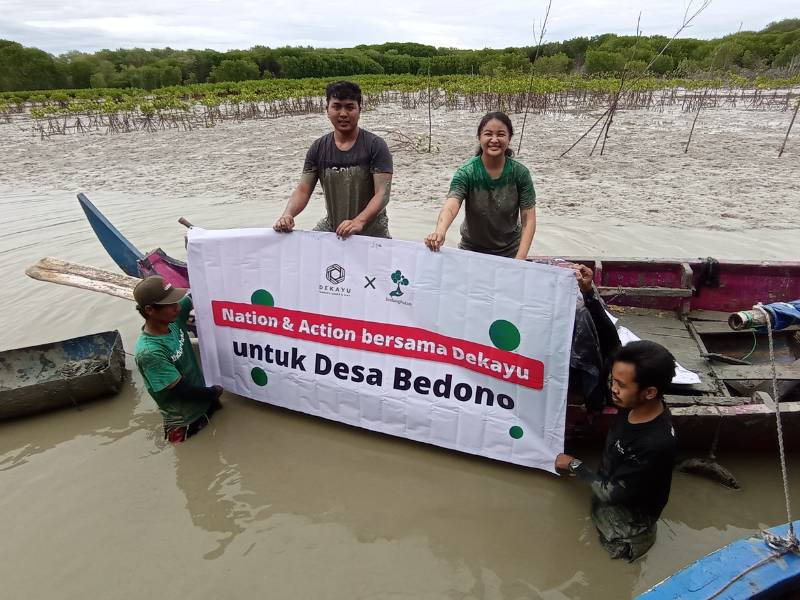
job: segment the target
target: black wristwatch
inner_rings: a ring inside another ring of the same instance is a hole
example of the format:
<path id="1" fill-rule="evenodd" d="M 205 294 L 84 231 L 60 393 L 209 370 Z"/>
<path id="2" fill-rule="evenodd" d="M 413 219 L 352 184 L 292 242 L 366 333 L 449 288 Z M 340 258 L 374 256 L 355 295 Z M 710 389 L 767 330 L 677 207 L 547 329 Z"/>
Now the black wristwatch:
<path id="1" fill-rule="evenodd" d="M 582 463 L 581 459 L 574 458 L 569 462 L 568 467 L 569 472 L 574 473 L 579 469 L 582 464 Z"/>

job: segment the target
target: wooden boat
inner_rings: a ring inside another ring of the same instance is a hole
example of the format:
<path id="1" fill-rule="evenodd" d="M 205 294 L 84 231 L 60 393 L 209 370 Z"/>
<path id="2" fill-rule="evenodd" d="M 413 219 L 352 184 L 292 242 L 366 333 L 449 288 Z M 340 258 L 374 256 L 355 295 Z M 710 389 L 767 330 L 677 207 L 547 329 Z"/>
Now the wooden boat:
<path id="1" fill-rule="evenodd" d="M 98 239 L 117 265 L 129 276 L 139 276 L 139 263 L 145 256 L 131 243 L 119 231 L 93 204 L 83 193 L 79 193 L 76 197 Z"/>
<path id="2" fill-rule="evenodd" d="M 751 308 L 754 304 L 800 299 L 800 262 L 758 261 L 719 261 L 709 258 L 667 260 L 612 258 L 596 259 L 584 257 L 534 257 L 534 261 L 551 263 L 568 262 L 584 264 L 593 269 L 595 283 L 600 293 L 624 326 L 642 338 L 657 341 L 669 349 L 681 365 L 699 375 L 700 384 L 675 386 L 667 397 L 683 447 L 699 446 L 709 448 L 719 428 L 719 447 L 738 449 L 775 449 L 775 413 L 770 404 L 771 380 L 766 334 L 747 330 L 734 331 L 728 325 L 729 313 Z M 800 423 L 800 336 L 796 326 L 774 333 L 777 370 L 781 391 L 781 410 L 788 433 L 785 437 L 789 448 L 800 449 Z M 568 437 L 574 440 L 601 438 L 616 410 L 611 406 L 598 415 L 587 415 L 580 397 L 570 394 L 567 422 Z M 187 264 L 170 257 L 159 248 L 137 259 L 138 276 L 160 274 L 176 286 L 189 287 Z M 132 254 L 127 250 L 131 244 L 92 206 L 92 212 L 97 218 L 89 221 L 113 258 L 122 255 L 126 259 L 117 263 L 125 271 Z"/>
<path id="3" fill-rule="evenodd" d="M 622 324 L 642 338 L 659 342 L 670 350 L 681 365 L 699 375 L 700 384 L 675 386 L 667 397 L 682 447 L 710 446 L 718 428 L 720 448 L 748 450 L 775 450 L 776 430 L 774 412 L 769 395 L 772 391 L 767 334 L 751 330 L 732 330 L 727 321 L 731 312 L 750 308 L 758 302 L 769 303 L 800 298 L 800 263 L 773 261 L 718 261 L 711 259 L 679 260 L 613 259 L 595 260 L 577 257 L 569 260 L 594 268 L 596 286 Z M 800 406 L 800 328 L 795 326 L 773 332 L 781 411 L 784 425 L 792 434 L 784 435 L 788 448 L 800 449 Z M 601 422 L 610 422 L 614 409 L 605 410 L 597 424 L 574 406 L 568 412 L 568 433 L 582 430 L 599 432 L 607 429 Z"/>
<path id="4" fill-rule="evenodd" d="M 685 600 L 717 598 L 756 598 L 760 599 L 797 598 L 800 593 L 800 555 L 795 551 L 782 551 L 767 544 L 762 536 L 758 535 L 739 540 L 696 561 L 639 596 L 637 600 L 671 600 L 679 598 Z M 788 530 L 788 523 L 768 530 L 768 535 L 786 538 Z M 793 521 L 794 530 L 800 529 L 800 521 Z"/>
<path id="5" fill-rule="evenodd" d="M 0 352 L 0 419 L 9 419 L 82 403 L 115 393 L 120 389 L 124 373 L 125 358 L 121 337 L 118 331 L 108 331 L 45 344 Z"/>

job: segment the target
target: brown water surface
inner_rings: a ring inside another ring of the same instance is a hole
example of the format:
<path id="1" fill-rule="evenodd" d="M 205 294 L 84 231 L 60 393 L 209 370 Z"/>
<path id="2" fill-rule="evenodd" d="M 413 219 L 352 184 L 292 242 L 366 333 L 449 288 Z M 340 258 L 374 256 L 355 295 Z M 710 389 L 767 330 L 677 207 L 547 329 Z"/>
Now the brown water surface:
<path id="1" fill-rule="evenodd" d="M 589 492 L 575 480 L 446 451 L 273 408 L 237 396 L 225 395 L 226 407 L 201 434 L 181 446 L 171 446 L 161 441 L 159 415 L 135 371 L 120 395 L 82 407 L 0 425 L 0 530 L 4 539 L 0 575 L 4 598 L 242 598 L 510 598 L 626 598 L 642 591 L 696 558 L 759 528 L 786 521 L 777 455 L 722 455 L 719 460 L 739 477 L 744 489 L 732 492 L 703 479 L 676 473 L 671 498 L 659 526 L 659 540 L 645 558 L 633 564 L 609 560 L 597 541 L 588 514 Z M 0 297 L 3 309 L 1 350 L 119 327 L 127 350 L 132 350 L 140 321 L 130 302 L 28 279 L 23 268 L 46 255 L 115 269 L 89 227 L 71 191 L 0 189 Z M 799 230 L 700 231 L 553 218 L 541 218 L 535 246 L 537 254 L 592 254 L 608 256 L 714 256 L 718 258 L 795 259 Z M 235 202 L 211 196 L 175 201 L 166 196 L 98 193 L 88 195 L 142 250 L 161 246 L 178 258 L 184 255 L 179 215 L 209 228 L 270 225 L 281 209 L 285 198 Z M 438 207 L 407 203 L 390 211 L 390 229 L 396 238 L 420 240 L 432 228 Z M 799 456 L 790 456 L 793 498 L 800 498 Z M 322 212 L 319 197 L 298 222 L 310 228 Z M 447 243 L 458 241 L 454 228 Z M 596 450 L 585 454 L 596 463 Z"/>

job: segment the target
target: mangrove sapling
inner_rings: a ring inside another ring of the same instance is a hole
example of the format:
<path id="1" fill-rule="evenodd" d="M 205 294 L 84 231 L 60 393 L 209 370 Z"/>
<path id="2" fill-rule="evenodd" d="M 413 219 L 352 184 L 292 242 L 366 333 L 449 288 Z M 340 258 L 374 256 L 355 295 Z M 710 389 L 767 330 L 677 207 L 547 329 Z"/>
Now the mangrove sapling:
<path id="1" fill-rule="evenodd" d="M 517 152 L 518 156 L 521 152 L 522 143 L 525 131 L 526 124 L 530 103 L 530 96 L 532 92 L 534 73 L 534 66 L 539 54 L 546 28 L 552 3 L 552 0 L 548 0 L 548 3 L 539 33 L 538 43 L 536 37 L 536 24 L 535 19 L 532 24 L 532 30 L 534 41 L 536 48 L 534 58 L 530 66 L 530 76 L 529 83 L 525 96 L 526 100 L 522 126 L 520 132 Z"/>
<path id="2" fill-rule="evenodd" d="M 677 37 L 677 36 L 687 28 L 691 26 L 691 22 L 710 5 L 711 0 L 703 0 L 700 6 L 690 16 L 694 0 L 689 0 L 684 14 L 683 21 L 675 33 L 664 45 L 659 52 L 651 60 L 640 75 L 629 80 L 627 88 L 621 85 L 613 103 L 596 122 L 568 149 L 559 156 L 563 157 L 579 143 L 589 133 L 590 133 L 603 118 L 607 119 L 607 121 L 602 128 L 607 130 L 610 123 L 609 116 L 612 112 L 614 103 L 618 103 L 619 97 L 625 94 L 636 83 L 644 78 L 644 74 L 651 68 L 657 59 L 661 56 Z"/>
<path id="3" fill-rule="evenodd" d="M 439 152 L 439 146 L 430 144 L 431 135 L 410 135 L 398 130 L 381 130 L 377 129 L 373 131 L 378 134 L 386 140 L 391 152 L 405 151 L 417 153 L 428 153 Z"/>
<path id="4" fill-rule="evenodd" d="M 431 99 L 431 72 L 430 61 L 428 64 L 428 84 L 427 88 L 428 102 L 428 153 L 432 152 L 431 151 L 432 143 L 432 122 Z"/>
<path id="5" fill-rule="evenodd" d="M 601 136 L 603 137 L 603 142 L 600 154 L 603 155 L 611 124 L 618 105 L 621 93 L 624 87 L 625 79 L 631 58 L 633 57 L 641 36 L 640 29 L 641 11 L 637 19 L 636 34 L 636 40 L 632 48 L 628 58 L 624 64 L 618 90 L 613 94 L 611 104 L 606 114 L 604 123 L 597 137 L 589 155 L 593 155 Z"/>
<path id="6" fill-rule="evenodd" d="M 499 110 L 514 113 L 527 111 L 541 114 L 584 113 L 601 109 L 603 113 L 590 131 L 605 120 L 611 111 L 640 109 L 662 111 L 668 106 L 678 105 L 683 112 L 694 112 L 699 94 L 692 90 L 706 89 L 702 109 L 742 106 L 760 110 L 793 111 L 798 97 L 790 81 L 759 78 L 755 83 L 742 78 L 693 80 L 640 77 L 628 72 L 623 82 L 613 77 L 587 79 L 576 75 L 553 77 L 505 74 L 501 76 L 460 75 L 446 76 L 408 75 L 399 81 L 394 77 L 364 76 L 365 106 L 376 106 L 387 102 L 398 103 L 405 109 L 430 108 L 431 114 L 422 151 L 430 144 L 432 152 L 437 147 L 432 142 L 432 110 L 438 108 L 484 112 Z M 122 133 L 151 129 L 139 107 L 149 104 L 153 105 L 152 125 L 156 130 L 212 127 L 220 121 L 231 119 L 248 120 L 324 112 L 324 98 L 318 96 L 320 83 L 315 80 L 299 82 L 276 80 L 268 82 L 245 82 L 225 85 L 181 86 L 149 93 L 133 90 L 79 90 L 68 102 L 56 95 L 51 98 L 44 94 L 31 95 L 30 103 L 0 96 L 6 107 L 0 114 L 0 121 L 14 119 L 22 106 L 20 119 L 28 123 L 30 132 L 43 136 L 93 132 Z M 609 127 L 606 123 L 600 131 L 605 136 Z M 758 89 L 742 89 L 748 84 Z"/>
<path id="7" fill-rule="evenodd" d="M 692 138 L 693 133 L 695 129 L 695 126 L 699 116 L 701 110 L 703 106 L 703 99 L 701 98 L 697 105 L 697 109 L 692 125 L 688 139 L 685 145 L 684 151 L 685 155 L 688 151 Z M 703 96 L 704 99 L 707 89 Z"/>
<path id="8" fill-rule="evenodd" d="M 615 93 L 610 110 L 606 118 L 606 122 L 604 126 L 601 130 L 601 134 L 604 131 L 602 144 L 600 154 L 602 156 L 604 152 L 609 133 L 610 128 L 618 105 L 619 99 L 625 84 L 625 79 L 629 69 L 630 63 L 634 56 L 637 48 L 641 39 L 641 30 L 640 26 L 641 18 L 641 11 L 637 17 L 636 38 L 628 57 L 623 67 L 618 91 Z M 593 147 L 590 157 L 593 153 L 594 149 Z M 596 140 L 595 147 L 598 144 Z"/>
<path id="9" fill-rule="evenodd" d="M 798 98 L 793 115 L 782 144 L 778 155 L 779 159 L 783 153 L 790 133 L 798 113 L 798 109 L 800 109 L 800 98 Z"/>

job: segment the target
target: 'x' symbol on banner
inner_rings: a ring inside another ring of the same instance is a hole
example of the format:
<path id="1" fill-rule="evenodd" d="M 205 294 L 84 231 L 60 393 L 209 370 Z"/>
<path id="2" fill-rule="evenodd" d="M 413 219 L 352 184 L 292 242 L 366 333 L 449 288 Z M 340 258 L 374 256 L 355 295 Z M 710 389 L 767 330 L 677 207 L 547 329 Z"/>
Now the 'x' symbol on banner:
<path id="1" fill-rule="evenodd" d="M 376 279 L 376 277 L 371 278 L 367 276 L 365 276 L 366 283 L 363 288 L 371 287 L 376 290 L 374 283 Z"/>

